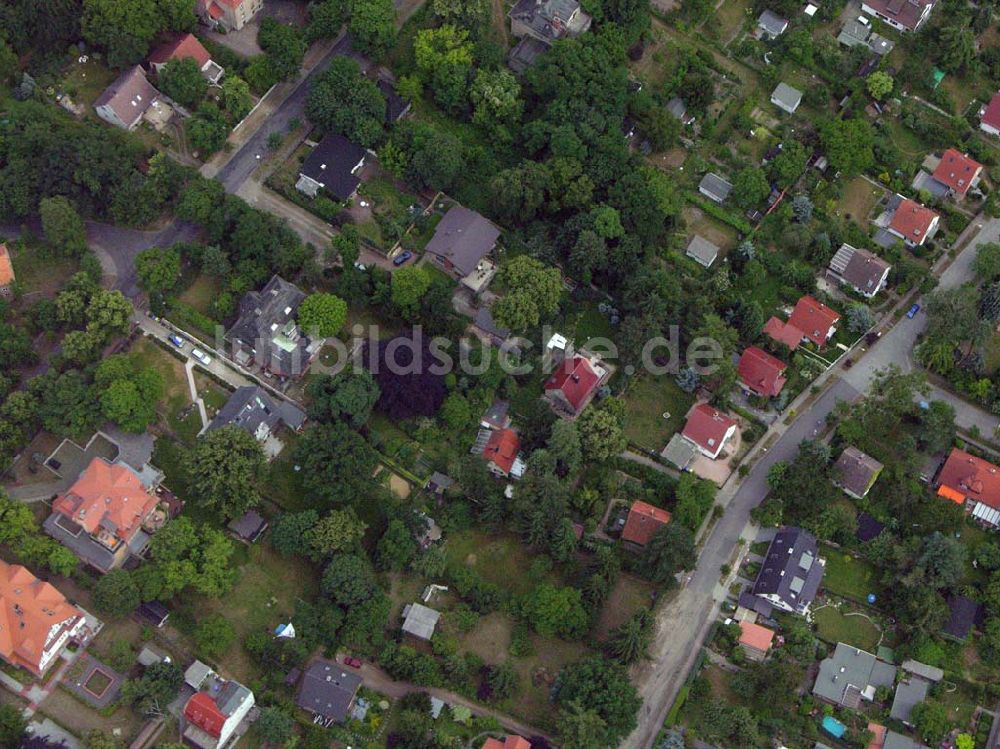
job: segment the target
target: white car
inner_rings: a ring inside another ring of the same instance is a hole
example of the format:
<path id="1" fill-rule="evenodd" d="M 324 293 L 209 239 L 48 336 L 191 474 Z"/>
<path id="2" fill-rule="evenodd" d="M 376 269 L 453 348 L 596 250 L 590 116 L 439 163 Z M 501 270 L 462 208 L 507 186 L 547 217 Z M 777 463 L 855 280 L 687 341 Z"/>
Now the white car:
<path id="1" fill-rule="evenodd" d="M 862 26 L 870 27 L 871 23 L 870 19 L 860 14 L 857 20 Z"/>
<path id="2" fill-rule="evenodd" d="M 212 360 L 209 356 L 199 349 L 196 348 L 192 350 L 191 355 L 201 363 L 206 366 L 211 364 Z"/>

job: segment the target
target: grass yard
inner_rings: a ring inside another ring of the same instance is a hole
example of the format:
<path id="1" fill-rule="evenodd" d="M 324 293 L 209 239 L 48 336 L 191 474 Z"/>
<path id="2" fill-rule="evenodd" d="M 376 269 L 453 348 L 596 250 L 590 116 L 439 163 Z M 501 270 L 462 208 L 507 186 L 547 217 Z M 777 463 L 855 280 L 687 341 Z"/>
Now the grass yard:
<path id="1" fill-rule="evenodd" d="M 870 652 L 875 652 L 880 640 L 881 632 L 878 627 L 864 616 L 858 615 L 846 615 L 850 612 L 838 610 L 832 604 L 813 611 L 813 620 L 817 628 L 817 636 L 832 644 L 843 642 Z"/>
<path id="2" fill-rule="evenodd" d="M 546 579 L 535 578 L 528 572 L 535 557 L 516 537 L 503 535 L 497 536 L 476 530 L 468 530 L 452 534 L 446 540 L 445 553 L 450 564 L 463 564 L 479 573 L 483 579 L 507 590 L 516 595 L 526 593 Z M 554 575 L 548 575 L 549 581 L 558 583 Z"/>
<path id="3" fill-rule="evenodd" d="M 575 306 L 575 311 L 568 314 L 555 326 L 568 337 L 575 342 L 578 347 L 586 346 L 588 342 L 595 338 L 601 338 L 613 341 L 615 330 L 607 316 L 599 311 L 597 303 L 588 303 Z"/>
<path id="4" fill-rule="evenodd" d="M 884 190 L 873 185 L 865 179 L 859 176 L 850 181 L 846 186 L 839 207 L 845 217 L 863 224 L 878 202 L 886 194 Z"/>
<path id="5" fill-rule="evenodd" d="M 254 668 L 239 644 L 252 632 L 270 632 L 277 624 L 289 620 L 298 599 L 312 599 L 318 593 L 318 578 L 311 564 L 297 558 L 284 558 L 272 550 L 268 544 L 260 543 L 248 548 L 248 561 L 239 569 L 236 584 L 230 593 L 219 599 L 191 596 L 189 606 L 199 619 L 214 613 L 222 614 L 235 626 L 237 633 L 236 641 L 225 656 L 220 658 L 222 670 L 247 684 L 255 677 Z"/>
<path id="6" fill-rule="evenodd" d="M 293 512 L 309 508 L 313 504 L 306 499 L 307 494 L 303 488 L 301 473 L 294 470 L 295 466 L 293 456 L 296 437 L 286 431 L 281 438 L 285 445 L 284 450 L 269 464 L 264 496 L 274 502 L 282 511 Z"/>
<path id="7" fill-rule="evenodd" d="M 651 606 L 652 598 L 656 591 L 656 585 L 628 574 L 622 574 L 608 597 L 595 627 L 595 634 L 598 640 L 605 641 L 610 631 L 627 621 L 638 609 Z"/>
<path id="8" fill-rule="evenodd" d="M 869 562 L 852 556 L 832 547 L 826 547 L 820 550 L 821 556 L 826 559 L 826 564 L 823 585 L 826 590 L 836 595 L 864 602 L 869 593 L 879 593 L 879 587 L 876 580 L 876 569 Z"/>
<path id="9" fill-rule="evenodd" d="M 719 39 L 726 45 L 737 37 L 748 17 L 748 10 L 752 5 L 746 0 L 726 0 L 716 12 L 716 27 Z"/>
<path id="10" fill-rule="evenodd" d="M 568 642 L 556 639 L 544 639 L 532 633 L 531 639 L 535 654 L 527 657 L 514 659 L 513 663 L 519 676 L 519 687 L 515 697 L 503 705 L 509 705 L 509 712 L 542 729 L 551 730 L 555 727 L 556 712 L 550 700 L 550 691 L 555 678 L 564 666 L 588 657 L 593 653 L 581 642 Z"/>
<path id="11" fill-rule="evenodd" d="M 694 396 L 681 390 L 671 375 L 654 376 L 646 374 L 633 381 L 625 395 L 626 409 L 625 435 L 629 440 L 643 447 L 658 451 L 665 447 L 670 438 L 683 427 L 686 414 L 694 402 Z M 670 413 L 669 419 L 662 418 L 664 413 Z"/>
<path id="12" fill-rule="evenodd" d="M 23 295 L 21 305 L 39 301 L 39 297 L 53 298 L 68 280 L 79 268 L 79 263 L 76 259 L 64 257 L 39 244 L 29 245 L 23 242 L 10 242 L 8 245 L 16 278 Z"/>
<path id="13" fill-rule="evenodd" d="M 737 238 L 735 230 L 703 212 L 700 208 L 690 203 L 685 203 L 682 214 L 686 224 L 688 236 L 684 247 L 697 234 L 717 245 L 721 249 L 720 256 L 716 262 L 721 261 L 725 254 L 737 244 Z"/>
<path id="14" fill-rule="evenodd" d="M 80 63 L 75 59 L 69 66 L 61 82 L 59 89 L 69 95 L 74 104 L 85 107 L 87 113 L 93 116 L 92 104 L 116 78 L 116 73 L 90 55 L 86 63 Z"/>
<path id="15" fill-rule="evenodd" d="M 218 296 L 221 290 L 218 280 L 203 274 L 199 274 L 191 285 L 179 296 L 179 300 L 203 314 L 208 315 L 213 302 Z"/>

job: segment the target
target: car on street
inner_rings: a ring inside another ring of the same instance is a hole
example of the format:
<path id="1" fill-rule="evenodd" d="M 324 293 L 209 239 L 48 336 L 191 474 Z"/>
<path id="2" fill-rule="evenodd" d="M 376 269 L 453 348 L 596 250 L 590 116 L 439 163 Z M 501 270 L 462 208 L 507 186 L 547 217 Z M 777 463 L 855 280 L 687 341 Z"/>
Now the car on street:
<path id="1" fill-rule="evenodd" d="M 920 305 L 915 303 L 911 307 L 906 314 L 907 318 L 913 319 L 917 313 L 920 309 Z"/>
<path id="2" fill-rule="evenodd" d="M 355 657 L 351 656 L 344 656 L 344 664 L 352 668 L 360 669 L 363 665 L 361 660 Z"/>
<path id="3" fill-rule="evenodd" d="M 413 257 L 412 252 L 408 251 L 404 251 L 393 260 L 393 265 L 397 267 L 401 266 Z"/>
<path id="4" fill-rule="evenodd" d="M 199 349 L 196 348 L 192 350 L 191 355 L 201 363 L 206 366 L 211 364 L 212 360 L 209 356 Z"/>
<path id="5" fill-rule="evenodd" d="M 185 341 L 181 337 L 177 335 L 171 335 L 167 338 L 173 345 L 180 349 L 183 349 L 185 345 Z"/>

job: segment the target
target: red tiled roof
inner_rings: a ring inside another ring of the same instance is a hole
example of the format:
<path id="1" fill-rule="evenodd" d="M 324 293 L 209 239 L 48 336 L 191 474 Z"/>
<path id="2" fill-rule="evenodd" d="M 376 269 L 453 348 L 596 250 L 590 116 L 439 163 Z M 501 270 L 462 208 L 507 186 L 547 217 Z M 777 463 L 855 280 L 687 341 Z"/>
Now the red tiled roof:
<path id="1" fill-rule="evenodd" d="M 234 9 L 240 6 L 245 0 L 215 0 L 229 7 Z"/>
<path id="2" fill-rule="evenodd" d="M 880 14 L 904 26 L 913 32 L 920 24 L 926 6 L 935 4 L 936 0 L 865 0 L 865 4 Z"/>
<path id="3" fill-rule="evenodd" d="M 747 621 L 740 621 L 741 635 L 739 641 L 740 645 L 746 645 L 760 651 L 767 652 L 771 647 L 775 632 L 769 628 Z"/>
<path id="4" fill-rule="evenodd" d="M 887 731 L 886 726 L 872 722 L 869 722 L 867 726 L 868 731 L 872 733 L 873 737 L 866 749 L 882 749 L 885 743 Z"/>
<path id="5" fill-rule="evenodd" d="M 785 344 L 789 349 L 794 351 L 800 344 L 803 336 L 802 331 L 788 324 L 776 317 L 772 316 L 763 327 L 763 333 L 767 335 L 777 342 Z"/>
<path id="6" fill-rule="evenodd" d="M 0 657 L 13 665 L 25 668 L 38 675 L 42 674 L 40 666 L 47 640 L 53 627 L 69 620 L 77 620 L 83 613 L 69 602 L 54 586 L 37 578 L 25 567 L 6 563 L 0 559 Z"/>
<path id="7" fill-rule="evenodd" d="M 801 331 L 803 335 L 818 346 L 824 346 L 827 342 L 827 334 L 830 328 L 839 321 L 840 315 L 810 295 L 800 297 L 787 323 Z"/>
<path id="8" fill-rule="evenodd" d="M 786 381 L 783 373 L 787 367 L 785 363 L 756 346 L 751 346 L 744 350 L 738 365 L 738 374 L 741 380 L 750 390 L 764 397 L 776 397 L 781 391 Z"/>
<path id="9" fill-rule="evenodd" d="M 931 209 L 921 205 L 910 199 L 904 199 L 896 209 L 888 227 L 914 244 L 921 244 L 926 238 L 927 234 L 938 214 Z"/>
<path id="10" fill-rule="evenodd" d="M 208 8 L 208 13 L 213 19 L 217 20 L 223 16 L 224 12 L 217 3 L 213 2 Z"/>
<path id="11" fill-rule="evenodd" d="M 956 448 L 950 454 L 939 474 L 937 481 L 939 495 L 954 501 L 962 501 L 965 497 L 984 504 L 996 509 L 1000 509 L 1000 467 Z"/>
<path id="12" fill-rule="evenodd" d="M 989 103 L 986 107 L 981 118 L 981 122 L 990 126 L 996 129 L 1000 129 L 1000 91 L 994 95 Z"/>
<path id="13" fill-rule="evenodd" d="M 982 169 L 982 165 L 968 156 L 961 153 L 955 149 L 949 148 L 944 153 L 932 176 L 937 181 L 947 186 L 959 195 L 965 195 L 969 189 L 972 182 Z"/>
<path id="14" fill-rule="evenodd" d="M 149 59 L 151 63 L 161 64 L 173 59 L 193 58 L 200 68 L 210 61 L 211 55 L 193 34 L 187 33 L 176 37 L 172 40 L 160 45 L 150 54 Z"/>
<path id="15" fill-rule="evenodd" d="M 204 692 L 198 692 L 189 699 L 184 708 L 184 715 L 186 719 L 211 736 L 218 738 L 226 721 L 226 717 L 220 710 L 214 699 L 208 694 Z"/>
<path id="16" fill-rule="evenodd" d="M 520 736 L 514 735 L 508 735 L 503 743 L 494 738 L 487 738 L 486 742 L 483 744 L 482 749 L 531 749 L 531 745 L 527 740 Z"/>
<path id="17" fill-rule="evenodd" d="M 505 473 L 509 473 L 518 455 L 520 444 L 518 435 L 510 428 L 493 431 L 483 451 L 483 455 L 487 460 L 491 461 Z"/>
<path id="18" fill-rule="evenodd" d="M 715 453 L 720 450 L 727 433 L 737 423 L 734 419 L 705 403 L 698 403 L 689 411 L 686 423 L 682 433 L 684 437 L 711 453 Z"/>
<path id="19" fill-rule="evenodd" d="M 158 498 L 149 492 L 135 473 L 122 465 L 109 463 L 102 458 L 95 458 L 65 494 L 59 496 L 52 505 L 53 512 L 61 513 L 93 535 L 106 531 L 122 541 L 128 542 L 139 528 L 142 522 L 157 505 Z"/>
<path id="20" fill-rule="evenodd" d="M 5 286 L 10 284 L 15 280 L 15 276 L 13 267 L 9 252 L 6 244 L 0 243 L 0 286 Z"/>
<path id="21" fill-rule="evenodd" d="M 655 507 L 643 501 L 634 501 L 631 507 L 621 537 L 625 541 L 644 547 L 652 538 L 658 529 L 670 522 L 671 514 L 664 509 Z"/>
<path id="22" fill-rule="evenodd" d="M 561 391 L 574 410 L 579 413 L 599 383 L 600 378 L 591 366 L 588 360 L 581 356 L 575 356 L 571 359 L 565 359 L 553 373 L 543 386 L 546 391 L 555 390 Z"/>

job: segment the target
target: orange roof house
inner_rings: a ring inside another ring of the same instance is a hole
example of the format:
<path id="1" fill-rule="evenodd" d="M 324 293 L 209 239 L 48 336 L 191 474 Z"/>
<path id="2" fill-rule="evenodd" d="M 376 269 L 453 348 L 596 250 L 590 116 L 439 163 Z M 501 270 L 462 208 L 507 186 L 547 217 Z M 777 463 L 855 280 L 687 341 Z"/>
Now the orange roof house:
<path id="1" fill-rule="evenodd" d="M 749 346 L 742 354 L 738 364 L 737 371 L 741 383 L 745 389 L 759 396 L 767 398 L 778 397 L 786 381 L 784 375 L 787 365 L 782 361 L 755 346 Z"/>
<path id="2" fill-rule="evenodd" d="M 503 742 L 493 738 L 487 738 L 481 749 L 531 749 L 531 745 L 527 740 L 520 736 L 514 735 L 508 735 Z"/>
<path id="3" fill-rule="evenodd" d="M 634 501 L 631 507 L 620 538 L 625 542 L 640 547 L 645 546 L 652 538 L 659 528 L 669 523 L 672 515 L 666 510 L 655 507 L 643 501 Z"/>
<path id="4" fill-rule="evenodd" d="M 784 344 L 793 351 L 800 345 L 802 338 L 802 331 L 774 316 L 772 316 L 765 324 L 762 332 L 776 342 Z"/>
<path id="5" fill-rule="evenodd" d="M 940 161 L 932 174 L 933 179 L 945 186 L 957 197 L 964 197 L 972 186 L 978 183 L 983 169 L 983 165 L 966 155 L 952 148 L 945 150 Z"/>
<path id="6" fill-rule="evenodd" d="M 102 458 L 95 458 L 68 490 L 54 501 L 52 514 L 43 526 L 47 532 L 72 550 L 85 561 L 103 571 L 107 571 L 121 565 L 128 556 L 129 547 L 139 535 L 144 522 L 156 508 L 159 499 L 142 482 L 137 474 L 123 464 L 111 463 Z"/>
<path id="7" fill-rule="evenodd" d="M 15 275 L 10 255 L 6 244 L 0 243 L 0 287 L 9 287 L 15 280 Z"/>
<path id="8" fill-rule="evenodd" d="M 25 669 L 40 677 L 52 664 L 72 637 L 78 635 L 85 627 L 85 619 L 82 611 L 70 604 L 54 586 L 38 579 L 26 568 L 20 565 L 12 565 L 0 560 L 0 657 L 12 665 Z"/>
<path id="9" fill-rule="evenodd" d="M 885 743 L 887 731 L 886 726 L 872 722 L 868 722 L 867 729 L 874 736 L 867 746 L 867 749 L 883 749 Z"/>
<path id="10" fill-rule="evenodd" d="M 740 621 L 741 634 L 738 642 L 749 658 L 756 660 L 762 660 L 771 648 L 775 634 L 773 630 L 749 621 Z"/>
<path id="11" fill-rule="evenodd" d="M 809 295 L 805 295 L 799 299 L 787 323 L 802 332 L 802 336 L 820 347 L 824 347 L 834 333 L 836 325 L 840 318 L 838 313 Z"/>
<path id="12" fill-rule="evenodd" d="M 1000 467 L 956 448 L 951 453 L 939 472 L 935 484 L 939 496 L 962 505 L 977 519 L 993 526 L 1000 526 Z"/>
<path id="13" fill-rule="evenodd" d="M 523 474 L 523 465 L 519 459 L 520 443 L 519 437 L 513 429 L 507 428 L 492 431 L 483 449 L 482 455 L 488 462 L 492 472 L 501 476 L 514 476 L 518 478 Z"/>
<path id="14" fill-rule="evenodd" d="M 179 60 L 187 58 L 193 58 L 200 69 L 212 59 L 209 52 L 193 34 L 188 33 L 179 35 L 157 47 L 149 56 L 149 62 L 155 66 L 161 66 L 171 60 Z"/>
<path id="15" fill-rule="evenodd" d="M 922 245 L 926 240 L 934 235 L 938 227 L 940 217 L 938 213 L 910 199 L 902 199 L 892 216 L 888 226 L 889 232 L 903 240 L 907 246 L 914 247 Z"/>

